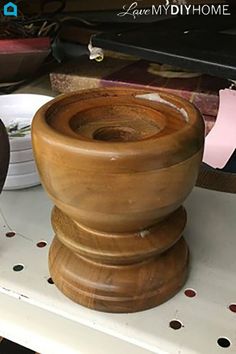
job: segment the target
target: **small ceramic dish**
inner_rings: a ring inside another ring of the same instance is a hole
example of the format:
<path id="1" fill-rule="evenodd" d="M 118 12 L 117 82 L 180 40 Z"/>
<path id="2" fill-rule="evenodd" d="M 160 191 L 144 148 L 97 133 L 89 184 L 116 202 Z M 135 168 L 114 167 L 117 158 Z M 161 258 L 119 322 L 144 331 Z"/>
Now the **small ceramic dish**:
<path id="1" fill-rule="evenodd" d="M 36 185 L 40 183 L 36 168 L 32 149 L 31 136 L 31 123 L 34 116 L 38 109 L 54 97 L 34 94 L 11 94 L 9 95 L 4 95 L 0 96 L 0 117 L 6 127 L 8 133 L 10 144 L 10 165 L 6 181 L 4 186 L 4 190 L 25 188 Z"/>
<path id="2" fill-rule="evenodd" d="M 30 161 L 17 163 L 10 163 L 9 165 L 8 172 L 8 176 L 14 176 L 28 174 L 37 172 L 36 167 L 34 160 Z"/>
<path id="3" fill-rule="evenodd" d="M 33 172 L 35 173 L 21 175 L 11 176 L 7 176 L 7 178 L 4 186 L 4 190 L 13 190 L 27 188 L 40 184 L 40 182 L 39 177 L 37 172 Z"/>
<path id="4" fill-rule="evenodd" d="M 15 163 L 20 163 L 24 162 L 33 161 L 34 159 L 32 147 L 31 149 L 16 151 L 12 151 L 10 154 L 10 164 Z"/>
<path id="5" fill-rule="evenodd" d="M 24 150 L 32 148 L 31 141 L 31 132 L 30 128 L 33 117 L 37 110 L 43 105 L 52 99 L 53 97 L 43 95 L 31 94 L 11 94 L 9 95 L 4 95 L 0 96 L 0 117 L 7 129 L 9 134 L 10 142 L 10 150 L 15 151 Z"/>

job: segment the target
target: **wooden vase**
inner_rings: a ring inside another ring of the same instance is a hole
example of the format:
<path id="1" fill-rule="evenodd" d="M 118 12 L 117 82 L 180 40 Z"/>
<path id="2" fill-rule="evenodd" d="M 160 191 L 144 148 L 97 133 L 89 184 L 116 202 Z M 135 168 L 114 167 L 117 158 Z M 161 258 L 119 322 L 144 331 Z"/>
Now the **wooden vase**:
<path id="1" fill-rule="evenodd" d="M 4 185 L 7 174 L 9 162 L 9 153 L 10 155 L 9 148 L 9 144 L 8 135 L 6 131 L 5 127 L 1 120 L 0 121 L 0 194 Z"/>
<path id="2" fill-rule="evenodd" d="M 186 222 L 186 212 L 181 205 L 195 184 L 203 152 L 204 124 L 199 112 L 193 105 L 181 98 L 162 92 L 151 93 L 140 89 L 108 88 L 83 91 L 58 97 L 41 108 L 35 116 L 32 129 L 33 145 L 36 161 L 43 185 L 55 205 L 52 214 L 52 225 L 56 235 L 50 249 L 49 267 L 52 278 L 57 287 L 67 296 L 76 302 L 93 309 L 110 312 L 133 312 L 153 307 L 169 299 L 183 286 L 187 275 L 188 265 L 188 248 L 182 236 Z"/>

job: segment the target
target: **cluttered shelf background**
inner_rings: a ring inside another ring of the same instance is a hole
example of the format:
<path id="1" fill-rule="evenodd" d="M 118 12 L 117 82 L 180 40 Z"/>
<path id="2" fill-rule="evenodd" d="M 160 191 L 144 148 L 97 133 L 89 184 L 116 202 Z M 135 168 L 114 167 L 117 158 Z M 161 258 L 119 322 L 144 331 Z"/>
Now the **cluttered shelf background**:
<path id="1" fill-rule="evenodd" d="M 143 32 L 144 27 L 149 28 L 166 26 L 163 21 L 160 25 L 159 17 L 157 23 L 153 24 L 154 18 L 139 18 L 135 21 L 117 16 L 117 12 L 124 6 L 123 1 L 100 1 L 98 6 L 97 1 L 83 2 L 70 0 L 53 2 L 49 1 L 14 1 L 18 5 L 19 15 L 15 18 L 6 18 L 1 11 L 0 24 L 0 91 L 2 95 L 14 92 L 32 92 L 56 95 L 82 89 L 110 86 L 133 86 L 165 90 L 179 95 L 191 101 L 198 107 L 202 114 L 206 125 L 206 135 L 213 128 L 216 119 L 219 105 L 219 90 L 233 86 L 235 68 L 230 62 L 222 63 L 223 57 L 231 58 L 236 57 L 235 46 L 229 48 L 229 56 L 222 52 L 222 58 L 214 58 L 222 70 L 211 71 L 212 66 L 200 66 L 201 70 L 197 70 L 196 60 L 191 62 L 191 52 L 185 51 L 183 61 L 176 61 L 176 65 L 160 60 L 157 47 L 153 48 L 157 58 L 149 60 L 150 40 L 152 46 L 154 38 L 149 37 L 149 46 L 139 42 L 138 52 L 131 49 L 134 45 L 133 39 L 140 38 L 138 33 Z M 229 41 L 234 40 L 235 36 L 233 25 L 235 18 L 211 19 L 212 26 L 210 35 L 214 37 L 228 35 Z M 35 353 L 5 339 L 1 339 L 0 348 L 0 354 L 14 353 L 19 354 Z M 89 59 L 88 43 L 95 37 L 94 46 L 102 46 L 104 50 L 104 58 L 100 63 Z M 236 171 L 234 155 L 223 171 L 231 181 L 228 185 L 231 191 L 236 192 L 235 179 L 232 172 Z M 204 36 L 205 22 L 201 24 L 200 17 L 195 23 L 193 38 L 202 49 L 196 34 Z M 165 48 L 167 58 L 173 47 L 170 41 Z M 117 36 L 120 32 L 124 33 L 122 47 Z M 152 5 L 153 1 L 141 1 L 144 7 Z M 223 3 L 222 1 L 212 0 L 206 3 Z M 226 188 L 226 184 L 221 182 L 221 188 Z M 232 12 L 235 4 L 231 0 Z M 207 2 L 199 0 L 198 4 Z M 231 71 L 224 70 L 227 66 Z M 171 27 L 174 22 L 169 22 Z M 230 71 L 232 76 L 227 76 Z"/>

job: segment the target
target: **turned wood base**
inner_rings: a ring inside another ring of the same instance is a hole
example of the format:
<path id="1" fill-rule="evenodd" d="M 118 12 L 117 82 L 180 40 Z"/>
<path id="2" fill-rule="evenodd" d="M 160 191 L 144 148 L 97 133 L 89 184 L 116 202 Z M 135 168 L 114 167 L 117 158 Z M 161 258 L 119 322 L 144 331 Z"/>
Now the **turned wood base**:
<path id="1" fill-rule="evenodd" d="M 80 304 L 93 309 L 109 312 L 126 313 L 143 310 L 154 307 L 166 301 L 178 292 L 186 280 L 188 264 L 188 248 L 182 236 L 186 223 L 186 213 L 183 206 L 159 223 L 151 227 L 147 230 L 135 233 L 119 234 L 108 234 L 89 229 L 80 225 L 61 212 L 58 208 L 54 207 L 52 214 L 52 224 L 56 235 L 51 246 L 49 256 L 49 267 L 52 278 L 57 287 L 68 297 Z"/>

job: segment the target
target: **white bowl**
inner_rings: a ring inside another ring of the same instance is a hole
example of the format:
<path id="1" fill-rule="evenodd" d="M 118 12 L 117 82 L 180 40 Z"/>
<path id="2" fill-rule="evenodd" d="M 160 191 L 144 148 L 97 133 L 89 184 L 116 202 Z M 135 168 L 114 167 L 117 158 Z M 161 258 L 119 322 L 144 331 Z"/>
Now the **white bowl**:
<path id="1" fill-rule="evenodd" d="M 9 170 L 4 187 L 4 190 L 25 188 L 39 184 L 40 182 L 34 162 L 31 139 L 31 133 L 30 131 L 23 137 L 10 137 L 10 165 Z M 9 94 L 9 95 L 0 95 L 0 117 L 7 128 L 12 123 L 17 124 L 21 127 L 30 125 L 35 114 L 41 106 L 53 99 L 53 97 L 34 94 Z"/>
<path id="2" fill-rule="evenodd" d="M 34 186 L 41 184 L 40 183 L 39 177 L 37 172 L 34 173 L 21 175 L 13 176 L 8 176 L 4 185 L 4 190 L 13 190 L 17 189 L 28 188 Z"/>
<path id="3" fill-rule="evenodd" d="M 31 94 L 12 94 L 8 95 L 0 95 L 0 115 L 1 119 L 6 127 L 10 125 L 12 122 L 17 123 L 21 126 L 30 125 L 35 114 L 40 107 L 46 103 L 53 99 L 53 97 L 43 95 Z M 32 147 L 31 140 L 31 136 L 30 132 L 24 137 L 10 137 L 10 151 L 16 151 L 29 149 Z"/>
<path id="4" fill-rule="evenodd" d="M 10 154 L 10 163 L 17 163 L 26 162 L 34 160 L 33 152 L 32 147 L 31 149 L 15 151 L 12 151 Z"/>
<path id="5" fill-rule="evenodd" d="M 11 163 L 9 165 L 8 172 L 8 176 L 15 176 L 20 175 L 29 174 L 37 172 L 35 162 L 36 161 L 32 160 L 27 162 Z"/>

